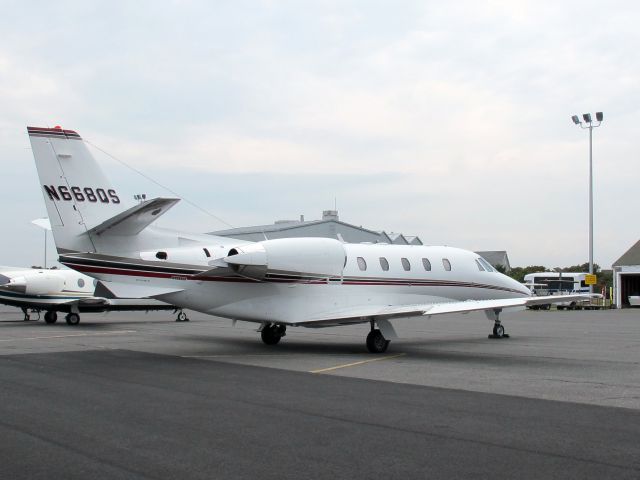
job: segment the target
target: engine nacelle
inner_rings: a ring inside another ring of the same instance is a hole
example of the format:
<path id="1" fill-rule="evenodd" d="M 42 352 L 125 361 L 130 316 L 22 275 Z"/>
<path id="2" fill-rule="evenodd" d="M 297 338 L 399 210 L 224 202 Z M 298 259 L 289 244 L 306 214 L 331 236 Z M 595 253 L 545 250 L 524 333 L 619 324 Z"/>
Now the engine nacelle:
<path id="1" fill-rule="evenodd" d="M 241 275 L 260 280 L 266 279 L 275 280 L 294 280 L 309 281 L 341 276 L 346 260 L 346 253 L 342 243 L 337 240 L 325 238 L 284 238 L 264 241 L 233 248 L 224 260 L 234 271 Z"/>
<path id="2" fill-rule="evenodd" d="M 29 272 L 22 276 L 12 278 L 4 287 L 11 290 L 29 295 L 37 295 L 58 294 L 64 289 L 65 281 L 63 277 L 54 273 L 48 272 L 41 272 Z"/>

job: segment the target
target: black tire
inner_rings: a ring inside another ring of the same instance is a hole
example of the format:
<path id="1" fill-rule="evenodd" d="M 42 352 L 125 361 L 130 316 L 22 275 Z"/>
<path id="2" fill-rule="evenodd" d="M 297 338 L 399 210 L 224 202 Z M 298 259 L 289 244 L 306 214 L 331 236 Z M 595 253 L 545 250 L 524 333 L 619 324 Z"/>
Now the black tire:
<path id="1" fill-rule="evenodd" d="M 73 326 L 78 325 L 80 321 L 80 317 L 78 314 L 74 313 L 68 313 L 65 318 L 68 325 L 72 325 Z"/>
<path id="2" fill-rule="evenodd" d="M 187 314 L 181 311 L 178 315 L 176 321 L 180 322 L 184 322 L 188 321 Z"/>
<path id="3" fill-rule="evenodd" d="M 262 329 L 261 334 L 261 338 L 263 342 L 267 345 L 276 345 L 281 339 L 284 333 L 282 327 L 275 325 L 267 325 Z"/>
<path id="4" fill-rule="evenodd" d="M 366 344 L 367 348 L 370 353 L 384 353 L 387 349 L 390 341 L 385 339 L 380 330 L 376 329 L 370 331 L 366 339 Z"/>
<path id="5" fill-rule="evenodd" d="M 493 335 L 497 338 L 501 338 L 503 337 L 505 332 L 504 329 L 503 325 L 499 324 L 501 325 L 494 325 L 493 330 Z"/>
<path id="6" fill-rule="evenodd" d="M 47 324 L 52 324 L 56 323 L 57 319 L 57 313 L 54 311 L 47 311 L 44 316 L 44 319 Z"/>

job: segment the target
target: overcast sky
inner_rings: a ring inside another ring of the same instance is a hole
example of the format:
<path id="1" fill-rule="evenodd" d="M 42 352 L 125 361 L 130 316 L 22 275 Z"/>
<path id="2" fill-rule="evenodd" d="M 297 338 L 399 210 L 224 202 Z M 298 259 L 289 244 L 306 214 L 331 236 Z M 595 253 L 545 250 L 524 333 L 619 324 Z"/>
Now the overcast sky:
<path id="1" fill-rule="evenodd" d="M 42 265 L 43 233 L 29 221 L 46 215 L 25 126 L 61 126 L 76 130 L 95 146 L 149 176 L 233 226 L 262 224 L 285 218 L 317 219 L 336 202 L 341 220 L 371 228 L 420 236 L 426 244 L 445 244 L 476 250 L 507 250 L 512 265 L 568 266 L 588 261 L 588 131 L 577 128 L 569 119 L 573 113 L 604 111 L 605 121 L 594 133 L 595 261 L 606 268 L 639 239 L 637 188 L 640 178 L 639 146 L 640 102 L 640 3 L 633 1 L 317 1 L 30 2 L 0 0 L 0 151 L 3 233 L 0 243 L 0 265 Z M 172 196 L 96 149 L 92 150 L 121 192 Z M 228 228 L 225 224 L 182 201 L 160 225 L 200 232 Z"/>

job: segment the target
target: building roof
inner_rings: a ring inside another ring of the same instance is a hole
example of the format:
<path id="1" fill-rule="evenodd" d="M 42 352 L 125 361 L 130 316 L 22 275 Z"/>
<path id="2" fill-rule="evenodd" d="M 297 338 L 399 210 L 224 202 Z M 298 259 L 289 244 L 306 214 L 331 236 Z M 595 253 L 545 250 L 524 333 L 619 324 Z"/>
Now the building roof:
<path id="1" fill-rule="evenodd" d="M 488 261 L 491 265 L 495 267 L 499 265 L 504 267 L 508 271 L 511 269 L 509 259 L 506 251 L 478 251 L 474 253 L 476 253 Z"/>
<path id="2" fill-rule="evenodd" d="M 640 239 L 635 244 L 628 249 L 620 258 L 613 263 L 613 267 L 620 266 L 633 266 L 640 265 Z"/>
<path id="3" fill-rule="evenodd" d="M 340 221 L 336 210 L 328 210 L 323 212 L 322 220 L 305 221 L 303 217 L 298 220 L 283 220 L 277 221 L 272 224 L 244 227 L 208 232 L 213 235 L 256 241 L 275 238 L 298 237 L 302 236 L 336 238 L 352 243 L 364 242 L 423 245 L 418 236 L 405 236 L 401 234 L 389 233 L 382 231 L 375 231 L 359 226 Z"/>

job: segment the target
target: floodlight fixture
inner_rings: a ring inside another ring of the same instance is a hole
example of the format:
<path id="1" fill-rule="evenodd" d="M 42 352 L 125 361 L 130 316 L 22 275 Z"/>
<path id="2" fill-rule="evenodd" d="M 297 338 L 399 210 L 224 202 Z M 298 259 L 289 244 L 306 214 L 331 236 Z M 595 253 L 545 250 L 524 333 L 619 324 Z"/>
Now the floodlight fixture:
<path id="1" fill-rule="evenodd" d="M 596 112 L 596 118 L 598 122 L 602 122 L 603 118 L 603 112 Z"/>
<path id="2" fill-rule="evenodd" d="M 589 113 L 585 113 L 584 115 L 583 113 L 583 118 L 586 123 L 591 123 L 592 121 L 591 114 Z"/>
<path id="3" fill-rule="evenodd" d="M 580 124 L 580 121 L 578 116 L 576 115 L 574 115 L 571 117 L 575 125 L 576 123 L 576 125 Z"/>

